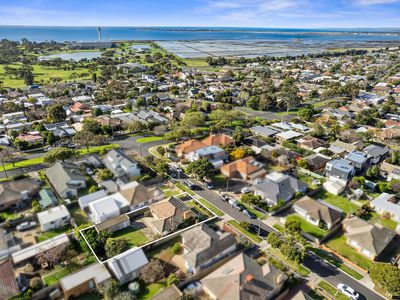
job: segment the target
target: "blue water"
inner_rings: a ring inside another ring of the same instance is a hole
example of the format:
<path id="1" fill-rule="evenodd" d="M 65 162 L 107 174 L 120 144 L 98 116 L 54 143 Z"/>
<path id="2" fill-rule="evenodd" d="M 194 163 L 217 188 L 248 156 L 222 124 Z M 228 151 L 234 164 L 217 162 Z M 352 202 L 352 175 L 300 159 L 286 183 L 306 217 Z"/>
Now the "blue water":
<path id="1" fill-rule="evenodd" d="M 400 41 L 400 29 L 396 30 L 390 29 L 339 29 L 335 30 L 297 29 L 276 29 L 254 28 L 238 28 L 174 27 L 103 27 L 103 39 L 118 40 L 153 40 L 157 41 L 168 40 L 247 40 L 274 41 L 288 41 L 296 39 L 313 42 L 330 41 L 356 41 L 360 42 L 377 41 Z M 53 40 L 62 42 L 65 41 L 92 41 L 97 39 L 97 34 L 96 27 L 41 27 L 19 26 L 0 26 L 0 39 L 5 38 L 13 40 L 18 40 L 26 38 L 32 41 L 38 41 Z"/>

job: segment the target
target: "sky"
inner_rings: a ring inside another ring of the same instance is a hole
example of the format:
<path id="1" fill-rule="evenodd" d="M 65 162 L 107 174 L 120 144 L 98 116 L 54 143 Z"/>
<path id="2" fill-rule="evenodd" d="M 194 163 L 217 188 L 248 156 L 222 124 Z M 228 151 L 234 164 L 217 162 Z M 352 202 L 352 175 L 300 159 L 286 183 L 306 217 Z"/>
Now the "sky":
<path id="1" fill-rule="evenodd" d="M 0 25 L 74 26 L 191 26 L 232 27 L 294 28 L 349 28 L 400 27 L 400 0 L 214 0 L 81 0 L 0 0 Z"/>

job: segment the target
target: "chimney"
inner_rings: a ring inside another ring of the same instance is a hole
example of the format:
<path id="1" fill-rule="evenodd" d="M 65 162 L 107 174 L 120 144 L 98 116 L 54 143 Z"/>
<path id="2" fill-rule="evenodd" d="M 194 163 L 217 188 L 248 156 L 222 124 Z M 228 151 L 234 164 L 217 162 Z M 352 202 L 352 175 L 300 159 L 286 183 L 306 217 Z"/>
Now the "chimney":
<path id="1" fill-rule="evenodd" d="M 246 283 L 250 283 L 254 278 L 253 275 L 249 274 L 248 275 L 247 274 L 245 278 L 246 282 Z"/>

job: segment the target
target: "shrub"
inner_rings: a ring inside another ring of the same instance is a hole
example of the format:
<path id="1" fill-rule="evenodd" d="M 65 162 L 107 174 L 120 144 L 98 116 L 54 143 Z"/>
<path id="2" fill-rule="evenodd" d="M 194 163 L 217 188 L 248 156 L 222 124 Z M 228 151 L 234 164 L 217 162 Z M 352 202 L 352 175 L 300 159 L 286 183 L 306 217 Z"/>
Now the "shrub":
<path id="1" fill-rule="evenodd" d="M 181 243 L 175 243 L 172 248 L 172 251 L 175 255 L 176 254 L 180 253 L 182 248 L 180 244 Z"/>

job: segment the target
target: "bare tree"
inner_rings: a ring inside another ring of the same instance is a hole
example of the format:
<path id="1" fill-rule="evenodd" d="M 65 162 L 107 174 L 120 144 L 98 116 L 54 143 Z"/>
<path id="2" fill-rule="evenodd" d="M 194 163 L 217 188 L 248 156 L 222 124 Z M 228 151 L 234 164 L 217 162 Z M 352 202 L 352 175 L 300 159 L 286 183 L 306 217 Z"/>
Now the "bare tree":
<path id="1" fill-rule="evenodd" d="M 67 246 L 65 245 L 60 245 L 53 248 L 46 250 L 42 251 L 38 254 L 36 256 L 37 262 L 41 265 L 46 265 L 50 267 L 57 263 L 61 261 L 65 253 Z"/>

